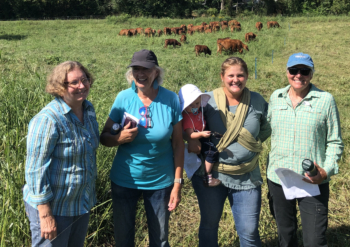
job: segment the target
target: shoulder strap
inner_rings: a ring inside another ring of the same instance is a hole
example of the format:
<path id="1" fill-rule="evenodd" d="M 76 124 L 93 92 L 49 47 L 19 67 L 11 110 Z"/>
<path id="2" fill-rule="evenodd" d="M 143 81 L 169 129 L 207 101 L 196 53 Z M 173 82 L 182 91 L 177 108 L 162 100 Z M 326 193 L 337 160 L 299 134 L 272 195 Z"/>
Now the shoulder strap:
<path id="1" fill-rule="evenodd" d="M 226 128 L 227 129 L 217 146 L 218 151 L 221 152 L 230 144 L 235 140 L 240 133 L 242 129 L 247 113 L 249 107 L 250 97 L 250 92 L 248 88 L 244 88 L 242 97 L 241 101 L 237 107 L 236 114 L 232 114 L 226 107 L 226 96 L 224 91 L 222 87 L 213 91 L 214 97 L 216 103 L 222 120 Z"/>

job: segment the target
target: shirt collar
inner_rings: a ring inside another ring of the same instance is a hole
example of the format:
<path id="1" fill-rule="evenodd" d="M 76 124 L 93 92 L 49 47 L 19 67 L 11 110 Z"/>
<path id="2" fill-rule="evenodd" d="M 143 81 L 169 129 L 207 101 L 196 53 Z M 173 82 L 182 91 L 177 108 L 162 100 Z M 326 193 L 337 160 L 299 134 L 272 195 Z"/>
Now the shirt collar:
<path id="1" fill-rule="evenodd" d="M 313 85 L 315 84 L 310 83 L 311 87 L 309 92 L 308 93 L 304 98 L 305 99 L 310 99 L 314 97 L 318 98 L 320 97 L 319 93 L 321 90 L 317 88 L 317 87 Z M 280 94 L 277 96 L 285 98 L 288 97 L 288 92 L 291 86 L 289 84 L 288 86 L 284 88 Z"/>
<path id="2" fill-rule="evenodd" d="M 64 101 L 62 97 L 56 97 L 56 102 L 57 100 L 60 105 L 61 105 L 63 110 L 63 114 L 66 114 L 70 112 L 71 111 L 71 107 Z M 83 106 L 84 110 L 87 110 L 88 107 L 92 106 L 92 105 L 89 101 L 85 100 L 83 102 Z"/>

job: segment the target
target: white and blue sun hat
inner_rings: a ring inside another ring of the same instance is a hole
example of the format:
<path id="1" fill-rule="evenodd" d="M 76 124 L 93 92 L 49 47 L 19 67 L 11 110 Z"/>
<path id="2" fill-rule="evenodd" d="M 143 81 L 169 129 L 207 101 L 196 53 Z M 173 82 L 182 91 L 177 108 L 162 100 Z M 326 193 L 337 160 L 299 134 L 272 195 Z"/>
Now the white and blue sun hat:
<path id="1" fill-rule="evenodd" d="M 181 108 L 182 112 L 183 111 L 194 101 L 200 96 L 201 96 L 201 107 L 205 107 L 211 97 L 211 96 L 205 93 L 202 93 L 198 87 L 192 84 L 187 84 L 182 87 L 181 88 L 179 92 L 179 96 Z"/>

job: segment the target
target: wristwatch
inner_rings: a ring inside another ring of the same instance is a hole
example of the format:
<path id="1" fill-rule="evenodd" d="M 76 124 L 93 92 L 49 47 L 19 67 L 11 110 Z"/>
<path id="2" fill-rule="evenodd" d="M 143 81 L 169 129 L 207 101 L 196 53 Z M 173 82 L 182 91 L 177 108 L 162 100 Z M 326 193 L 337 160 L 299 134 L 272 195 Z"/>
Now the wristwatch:
<path id="1" fill-rule="evenodd" d="M 184 183 L 184 179 L 182 178 L 178 178 L 176 179 L 175 177 L 174 182 L 175 183 L 179 183 L 183 185 Z"/>

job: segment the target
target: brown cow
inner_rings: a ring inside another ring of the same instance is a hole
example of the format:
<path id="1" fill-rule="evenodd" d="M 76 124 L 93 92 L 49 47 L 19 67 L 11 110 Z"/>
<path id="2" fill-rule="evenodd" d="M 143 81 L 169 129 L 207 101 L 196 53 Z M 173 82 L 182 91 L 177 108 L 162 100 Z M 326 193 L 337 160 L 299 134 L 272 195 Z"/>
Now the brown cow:
<path id="1" fill-rule="evenodd" d="M 209 24 L 211 27 L 220 23 L 217 21 L 212 21 L 214 22 L 210 22 Z"/>
<path id="2" fill-rule="evenodd" d="M 243 43 L 242 41 L 234 39 L 228 39 L 230 40 L 225 40 L 218 42 L 219 46 L 219 50 L 220 54 L 223 49 L 229 51 L 234 52 L 238 52 L 243 53 L 243 49 L 249 51 L 248 46 Z"/>
<path id="3" fill-rule="evenodd" d="M 194 25 L 193 24 L 189 24 L 188 26 L 187 24 L 187 29 L 190 30 Z"/>
<path id="4" fill-rule="evenodd" d="M 280 28 L 281 27 L 277 21 L 272 21 L 272 25 L 275 27 Z"/>
<path id="5" fill-rule="evenodd" d="M 247 42 L 251 41 L 255 39 L 257 35 L 256 35 L 252 32 L 248 32 L 250 33 L 246 33 L 245 36 L 245 41 Z"/>
<path id="6" fill-rule="evenodd" d="M 220 25 L 216 25 L 212 27 L 212 30 L 215 32 L 220 30 Z"/>
<path id="7" fill-rule="evenodd" d="M 206 53 L 207 54 L 211 55 L 211 51 L 207 46 L 203 45 L 196 45 L 195 48 L 196 56 L 199 56 L 200 53 L 204 53 L 206 57 Z"/>
<path id="8" fill-rule="evenodd" d="M 181 30 L 185 33 L 186 33 L 187 29 L 186 25 L 183 24 L 179 27 L 183 29 Z"/>
<path id="9" fill-rule="evenodd" d="M 144 29 L 140 27 L 138 28 L 136 28 L 137 34 L 142 35 L 144 33 Z"/>
<path id="10" fill-rule="evenodd" d="M 178 30 L 178 34 L 181 35 L 185 33 L 183 30 Z"/>
<path id="11" fill-rule="evenodd" d="M 137 34 L 137 33 L 136 29 L 129 29 L 129 30 L 131 34 L 131 36 L 136 36 Z"/>
<path id="12" fill-rule="evenodd" d="M 171 35 L 171 29 L 168 27 L 164 27 L 163 31 L 164 35 Z"/>
<path id="13" fill-rule="evenodd" d="M 160 29 L 156 32 L 158 33 L 158 37 L 160 37 L 163 33 L 164 32 Z"/>
<path id="14" fill-rule="evenodd" d="M 204 32 L 204 25 L 200 25 L 198 26 L 194 26 L 190 29 L 194 32 L 196 31 L 200 32 Z"/>
<path id="15" fill-rule="evenodd" d="M 177 29 L 173 27 L 172 29 L 171 27 L 171 33 L 176 35 L 177 33 L 178 35 L 178 29 Z"/>
<path id="16" fill-rule="evenodd" d="M 204 31 L 208 29 L 211 29 L 211 26 L 209 25 L 205 25 L 204 27 Z"/>
<path id="17" fill-rule="evenodd" d="M 175 39 L 167 39 L 165 40 L 165 44 L 164 48 L 167 48 L 168 45 L 173 45 L 174 48 L 176 48 L 176 46 L 181 46 L 181 43 L 179 42 Z"/>
<path id="18" fill-rule="evenodd" d="M 220 23 L 221 27 L 223 25 L 228 25 L 228 22 L 226 21 L 221 21 Z"/>
<path id="19" fill-rule="evenodd" d="M 150 37 L 155 35 L 156 34 L 156 30 L 150 28 L 146 28 L 144 31 L 145 36 L 146 36 Z"/>
<path id="20" fill-rule="evenodd" d="M 259 30 L 257 31 L 261 31 L 261 30 L 263 26 L 264 25 L 260 22 L 256 22 L 255 27 Z"/>
<path id="21" fill-rule="evenodd" d="M 120 36 L 131 36 L 132 35 L 130 31 L 131 30 L 126 29 L 122 29 L 119 33 Z"/>
<path id="22" fill-rule="evenodd" d="M 268 21 L 267 23 L 267 27 L 268 29 L 272 26 L 271 21 Z"/>
<path id="23" fill-rule="evenodd" d="M 231 26 L 230 30 L 231 28 L 231 32 L 236 31 L 241 31 L 241 27 L 239 26 L 234 25 L 232 26 Z"/>
<path id="24" fill-rule="evenodd" d="M 267 28 L 269 29 L 271 27 L 275 27 L 279 28 L 280 26 L 278 22 L 276 21 L 271 21 L 267 22 Z"/>
<path id="25" fill-rule="evenodd" d="M 236 20 L 232 20 L 228 22 L 229 27 L 230 26 L 235 25 L 236 26 L 240 26 L 240 23 Z"/>
<path id="26" fill-rule="evenodd" d="M 226 30 L 228 27 L 228 25 L 222 25 L 221 28 L 222 31 Z"/>
<path id="27" fill-rule="evenodd" d="M 180 42 L 185 43 L 187 38 L 186 39 L 186 35 L 182 35 L 180 39 Z"/>
<path id="28" fill-rule="evenodd" d="M 201 22 L 203 23 L 200 25 L 204 26 L 208 24 L 206 22 Z"/>
<path id="29" fill-rule="evenodd" d="M 205 29 L 205 33 L 212 33 L 212 29 L 207 29 L 206 31 Z"/>
<path id="30" fill-rule="evenodd" d="M 219 43 L 224 40 L 229 40 L 230 38 L 231 37 L 228 37 L 224 38 L 218 38 L 217 41 L 217 54 L 219 51 L 219 47 L 220 47 Z"/>
<path id="31" fill-rule="evenodd" d="M 189 30 L 188 29 L 187 34 L 192 35 L 193 35 L 193 31 L 191 30 Z"/>

